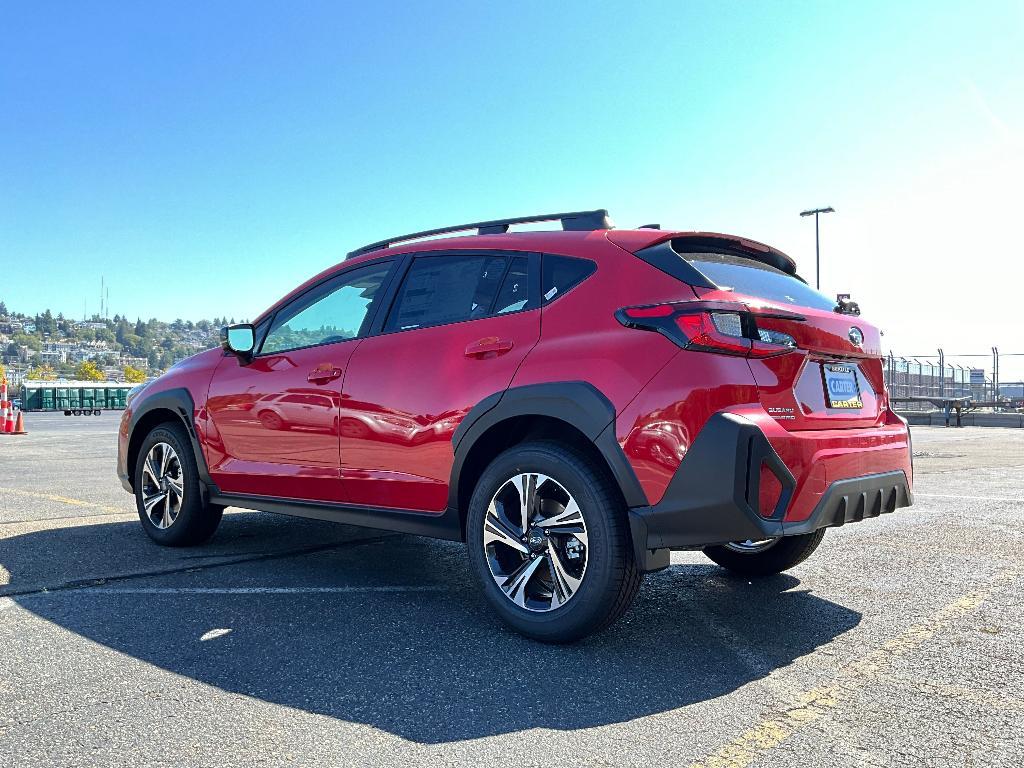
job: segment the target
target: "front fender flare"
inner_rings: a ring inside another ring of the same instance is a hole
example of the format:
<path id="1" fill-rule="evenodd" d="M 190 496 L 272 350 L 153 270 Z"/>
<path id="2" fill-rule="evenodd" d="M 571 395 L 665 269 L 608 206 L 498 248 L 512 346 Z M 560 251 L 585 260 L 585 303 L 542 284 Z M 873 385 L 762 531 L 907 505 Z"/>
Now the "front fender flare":
<path id="1" fill-rule="evenodd" d="M 134 441 L 136 428 L 146 415 L 157 410 L 168 411 L 176 415 L 185 428 L 191 443 L 201 483 L 215 493 L 216 487 L 211 478 L 206 461 L 194 422 L 195 404 L 190 392 L 185 388 L 172 388 L 147 395 L 143 394 L 142 401 L 134 405 L 129 425 L 129 446 Z M 131 467 L 126 466 L 124 471 L 132 473 Z"/>

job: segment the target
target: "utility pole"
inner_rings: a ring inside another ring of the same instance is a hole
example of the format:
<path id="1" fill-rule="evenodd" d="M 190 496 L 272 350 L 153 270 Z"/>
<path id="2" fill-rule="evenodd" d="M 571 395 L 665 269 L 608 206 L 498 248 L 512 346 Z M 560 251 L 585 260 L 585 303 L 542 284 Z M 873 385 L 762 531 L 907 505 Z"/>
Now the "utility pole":
<path id="1" fill-rule="evenodd" d="M 945 365 L 945 357 L 943 349 L 939 347 L 938 351 L 939 355 L 939 397 L 945 397 L 945 383 L 944 379 Z"/>
<path id="2" fill-rule="evenodd" d="M 816 288 L 820 291 L 820 247 L 819 224 L 819 214 L 836 212 L 830 205 L 829 207 L 806 210 L 801 212 L 799 216 L 804 217 L 814 215 L 815 221 L 816 268 Z"/>
<path id="3" fill-rule="evenodd" d="M 994 395 L 993 400 L 997 404 L 999 400 L 999 356 L 998 347 L 993 346 L 991 349 L 993 357 L 993 391 Z M 998 404 L 993 410 L 995 412 L 999 412 Z"/>

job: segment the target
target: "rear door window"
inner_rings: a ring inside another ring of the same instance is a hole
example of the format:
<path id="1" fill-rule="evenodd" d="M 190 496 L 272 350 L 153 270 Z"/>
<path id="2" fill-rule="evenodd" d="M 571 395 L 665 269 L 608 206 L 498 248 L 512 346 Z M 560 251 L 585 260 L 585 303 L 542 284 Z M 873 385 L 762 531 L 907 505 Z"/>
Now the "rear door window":
<path id="1" fill-rule="evenodd" d="M 517 256 L 511 259 L 495 302 L 493 314 L 504 314 L 521 310 L 526 307 L 529 300 L 529 276 L 528 259 L 523 256 Z"/>
<path id="2" fill-rule="evenodd" d="M 505 256 L 482 254 L 422 256 L 414 260 L 398 293 L 396 301 L 385 326 L 385 331 L 405 330 L 440 325 L 490 316 L 499 290 L 503 291 L 508 260 Z"/>
<path id="3" fill-rule="evenodd" d="M 835 302 L 811 287 L 798 278 L 762 262 L 729 254 L 713 253 L 687 253 L 683 256 L 691 265 L 721 289 L 776 302 L 831 311 L 835 306 Z"/>

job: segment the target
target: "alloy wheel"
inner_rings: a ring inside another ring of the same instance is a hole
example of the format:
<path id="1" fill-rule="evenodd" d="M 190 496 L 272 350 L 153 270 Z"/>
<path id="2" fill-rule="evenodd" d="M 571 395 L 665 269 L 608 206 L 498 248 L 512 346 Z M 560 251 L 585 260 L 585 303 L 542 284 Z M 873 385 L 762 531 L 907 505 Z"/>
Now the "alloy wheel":
<path id="1" fill-rule="evenodd" d="M 726 549 L 743 554 L 753 554 L 765 551 L 775 545 L 779 541 L 778 537 L 759 540 L 748 540 L 740 542 L 730 542 L 724 545 Z"/>
<path id="2" fill-rule="evenodd" d="M 539 473 L 523 473 L 511 477 L 503 483 L 490 501 L 484 522 L 483 543 L 485 557 L 492 576 L 504 595 L 520 608 L 536 612 L 546 612 L 562 607 L 578 592 L 586 571 L 588 555 L 588 536 L 584 516 L 573 496 L 553 478 Z"/>
<path id="3" fill-rule="evenodd" d="M 151 447 L 145 459 L 142 470 L 141 494 L 144 511 L 152 524 L 159 529 L 167 529 L 174 523 L 181 509 L 184 496 L 183 477 L 181 462 L 174 448 L 166 442 L 158 442 Z"/>

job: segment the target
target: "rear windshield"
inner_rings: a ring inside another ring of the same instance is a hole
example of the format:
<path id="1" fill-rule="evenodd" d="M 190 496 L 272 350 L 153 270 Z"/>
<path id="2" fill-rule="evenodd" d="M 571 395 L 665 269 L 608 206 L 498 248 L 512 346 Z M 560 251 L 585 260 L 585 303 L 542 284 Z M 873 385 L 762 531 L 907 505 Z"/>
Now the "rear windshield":
<path id="1" fill-rule="evenodd" d="M 776 268 L 755 260 L 726 254 L 712 253 L 685 253 L 684 258 L 695 268 L 720 288 L 771 301 L 817 309 L 834 310 L 835 302 L 812 288 L 801 280 Z"/>

